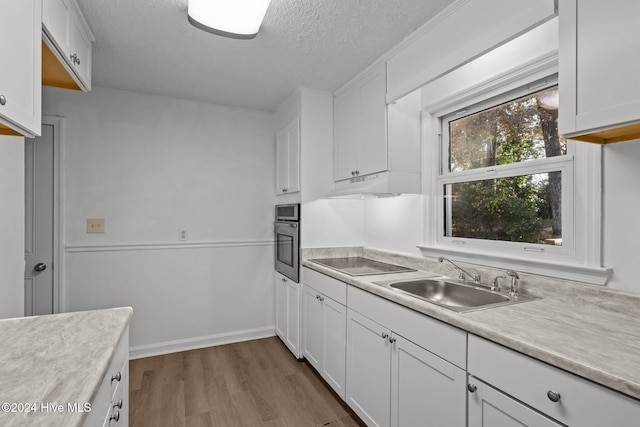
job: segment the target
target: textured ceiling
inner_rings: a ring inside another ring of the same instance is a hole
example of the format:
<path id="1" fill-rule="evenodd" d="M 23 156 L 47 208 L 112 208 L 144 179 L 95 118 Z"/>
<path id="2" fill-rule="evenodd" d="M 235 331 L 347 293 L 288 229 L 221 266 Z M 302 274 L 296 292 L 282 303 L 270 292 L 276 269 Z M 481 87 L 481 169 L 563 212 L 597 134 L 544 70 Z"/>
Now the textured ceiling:
<path id="1" fill-rule="evenodd" d="M 251 40 L 234 40 L 207 33 L 190 25 L 187 20 L 187 0 L 77 0 L 96 38 L 93 49 L 93 85 L 109 87 L 207 102 L 216 104 L 272 111 L 296 89 L 302 87 L 333 92 L 393 47 L 454 0 L 272 0 L 258 36 Z"/>

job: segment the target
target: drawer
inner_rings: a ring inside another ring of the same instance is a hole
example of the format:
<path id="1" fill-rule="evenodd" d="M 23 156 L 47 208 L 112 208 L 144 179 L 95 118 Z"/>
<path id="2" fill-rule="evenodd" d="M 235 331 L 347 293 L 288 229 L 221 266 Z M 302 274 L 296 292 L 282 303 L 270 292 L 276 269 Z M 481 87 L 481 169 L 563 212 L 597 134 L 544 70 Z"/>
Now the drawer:
<path id="1" fill-rule="evenodd" d="M 90 426 L 115 425 L 109 423 L 109 419 L 112 412 L 112 402 L 119 389 L 124 390 L 128 390 L 127 382 L 128 376 L 129 327 L 127 326 L 124 330 L 122 335 L 114 351 L 114 354 L 110 364 L 106 371 L 102 381 L 91 403 L 91 412 L 88 413 L 83 426 Z M 118 372 L 120 373 L 120 381 L 111 378 L 117 376 Z M 127 425 L 122 422 L 116 425 Z M 129 401 L 125 401 L 127 405 Z"/>
<path id="2" fill-rule="evenodd" d="M 347 284 L 311 269 L 305 267 L 303 270 L 302 282 L 311 287 L 342 305 L 346 305 L 347 295 Z"/>
<path id="3" fill-rule="evenodd" d="M 365 316 L 372 319 L 412 342 L 462 369 L 466 369 L 467 343 L 467 332 L 430 317 L 350 285 L 348 291 L 347 306 Z"/>
<path id="4" fill-rule="evenodd" d="M 597 426 L 636 427 L 640 418 L 640 402 L 622 394 L 593 383 L 587 380 L 476 336 L 469 334 L 468 347 L 468 373 L 481 379 L 527 405 L 569 426 L 584 427 Z M 559 393 L 559 399 L 556 403 L 547 396 L 549 391 Z"/>

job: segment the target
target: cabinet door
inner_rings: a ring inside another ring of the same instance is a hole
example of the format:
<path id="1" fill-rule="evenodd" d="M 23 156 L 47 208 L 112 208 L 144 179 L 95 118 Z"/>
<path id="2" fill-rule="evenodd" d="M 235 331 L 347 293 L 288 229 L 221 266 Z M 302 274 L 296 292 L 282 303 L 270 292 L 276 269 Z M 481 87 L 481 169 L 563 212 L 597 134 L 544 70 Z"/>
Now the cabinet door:
<path id="1" fill-rule="evenodd" d="M 474 378 L 470 376 L 469 380 L 470 388 L 476 391 L 469 391 L 468 410 L 468 427 L 560 427 L 561 425 L 519 402 Z"/>
<path id="2" fill-rule="evenodd" d="M 466 372 L 452 364 L 400 336 L 392 334 L 392 374 L 391 403 L 391 427 L 420 427 L 429 426 L 466 427 Z"/>
<path id="3" fill-rule="evenodd" d="M 300 142 L 300 133 L 299 118 L 296 118 L 291 124 L 277 133 L 276 142 L 276 194 L 295 192 L 300 190 L 300 162 L 299 158 Z"/>
<path id="4" fill-rule="evenodd" d="M 287 290 L 286 279 L 282 276 L 276 273 L 275 277 L 276 305 L 276 333 L 284 343 L 286 342 L 287 328 Z"/>
<path id="5" fill-rule="evenodd" d="M 360 136 L 357 155 L 358 159 L 357 170 L 359 176 L 366 175 L 387 170 L 387 119 L 386 104 L 386 63 L 382 65 L 360 85 Z"/>
<path id="6" fill-rule="evenodd" d="M 389 344 L 390 331 L 377 323 L 354 311 L 347 310 L 347 372 L 346 389 L 347 403 L 369 427 L 378 427 L 389 426 L 390 420 L 390 398 L 391 378 L 390 373 L 391 359 L 390 342 Z"/>
<path id="7" fill-rule="evenodd" d="M 564 0 L 559 2 L 560 30 L 560 89 L 561 93 L 559 123 L 560 133 L 568 135 L 586 133 L 640 122 L 640 87 L 637 83 L 637 78 L 640 73 L 640 60 L 637 55 L 640 30 L 637 21 L 640 14 L 640 2 L 633 0 L 617 0 L 606 2 L 595 0 Z M 593 135 L 597 138 L 616 138 L 616 133 L 612 131 Z M 636 139 L 640 134 L 640 124 L 627 129 Z"/>
<path id="8" fill-rule="evenodd" d="M 84 18 L 74 11 L 72 15 L 70 30 L 70 48 L 69 53 L 72 66 L 79 79 L 85 87 L 87 91 L 91 90 L 91 84 L 92 38 L 87 32 L 84 27 Z"/>
<path id="9" fill-rule="evenodd" d="M 2 61 L 0 68 L 0 134 L 32 136 L 40 135 L 41 117 L 41 66 L 42 0 L 7 0 L 0 3 L 0 17 L 2 17 L 0 28 L 0 57 Z"/>
<path id="10" fill-rule="evenodd" d="M 322 299 L 323 321 L 324 330 L 323 361 L 322 376 L 344 401 L 345 397 L 346 357 L 346 307 L 339 303 L 321 294 Z"/>
<path id="11" fill-rule="evenodd" d="M 360 100 L 359 87 L 355 87 L 350 90 L 335 98 L 334 105 L 334 125 L 335 129 L 334 140 L 334 180 L 338 181 L 354 177 L 357 168 L 360 133 Z"/>
<path id="12" fill-rule="evenodd" d="M 298 358 L 300 355 L 300 350 L 299 346 L 300 340 L 300 335 L 299 331 L 300 327 L 300 318 L 299 309 L 300 305 L 299 298 L 299 284 L 289 279 L 285 279 L 285 283 L 287 287 L 287 315 L 286 338 L 285 344 L 289 347 L 290 351 Z"/>
<path id="13" fill-rule="evenodd" d="M 322 305 L 319 292 L 308 286 L 302 285 L 302 331 L 301 335 L 302 343 L 302 354 L 318 372 L 322 372 L 322 363 L 324 350 L 323 339 L 324 331 Z"/>
<path id="14" fill-rule="evenodd" d="M 70 47 L 70 16 L 71 12 L 69 7 L 68 0 L 44 0 L 42 8 L 43 20 L 43 28 L 57 47 L 64 55 L 68 55 Z"/>

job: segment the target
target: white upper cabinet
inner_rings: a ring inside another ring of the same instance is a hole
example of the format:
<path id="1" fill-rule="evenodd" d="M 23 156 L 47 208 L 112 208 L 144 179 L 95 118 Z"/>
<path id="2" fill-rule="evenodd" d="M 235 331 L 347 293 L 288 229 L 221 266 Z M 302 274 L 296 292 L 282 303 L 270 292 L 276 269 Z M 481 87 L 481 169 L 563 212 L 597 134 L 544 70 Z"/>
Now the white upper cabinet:
<path id="1" fill-rule="evenodd" d="M 388 169 L 387 157 L 386 72 L 386 64 L 381 64 L 370 72 L 362 76 L 337 95 L 334 100 L 334 180 L 339 181 L 384 171 Z"/>
<path id="2" fill-rule="evenodd" d="M 41 0 L 7 0 L 0 3 L 0 56 L 3 60 L 0 69 L 0 134 L 32 137 L 40 134 L 41 118 Z"/>
<path id="3" fill-rule="evenodd" d="M 616 0 L 605 2 L 594 0 L 561 0 L 560 5 L 560 100 L 559 131 L 563 136 L 588 142 L 607 143 L 640 138 L 640 86 L 637 82 L 640 71 L 640 58 L 638 54 L 640 3 L 636 0 Z"/>
<path id="4" fill-rule="evenodd" d="M 44 85 L 87 91 L 91 90 L 91 76 L 92 48 L 93 36 L 86 22 L 74 0 L 43 0 L 42 30 L 45 47 L 43 53 L 43 80 Z"/>
<path id="5" fill-rule="evenodd" d="M 287 126 L 278 132 L 276 138 L 276 194 L 280 194 L 296 192 L 300 191 L 300 120 L 298 116 Z"/>

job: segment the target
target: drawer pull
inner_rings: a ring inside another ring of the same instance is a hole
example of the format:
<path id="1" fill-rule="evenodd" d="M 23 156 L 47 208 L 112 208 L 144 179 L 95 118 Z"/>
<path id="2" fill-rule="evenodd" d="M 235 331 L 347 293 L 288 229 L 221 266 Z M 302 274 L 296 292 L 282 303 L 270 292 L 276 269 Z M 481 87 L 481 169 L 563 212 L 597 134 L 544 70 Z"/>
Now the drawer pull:
<path id="1" fill-rule="evenodd" d="M 110 416 L 109 421 L 114 420 L 116 422 L 118 422 L 120 418 L 120 413 L 121 412 L 117 411 L 113 414 L 115 415 Z"/>
<path id="2" fill-rule="evenodd" d="M 473 384 L 469 383 L 467 386 L 467 388 L 470 393 L 473 393 L 477 390 L 477 386 Z"/>
<path id="3" fill-rule="evenodd" d="M 123 405 L 123 400 L 121 399 L 119 399 L 117 403 L 113 404 L 113 409 L 122 409 Z"/>
<path id="4" fill-rule="evenodd" d="M 120 382 L 122 378 L 122 376 L 121 372 L 117 372 L 116 374 L 111 377 L 111 381 L 115 381 L 113 380 Z"/>
<path id="5" fill-rule="evenodd" d="M 559 402 L 561 398 L 561 394 L 555 391 L 549 390 L 547 393 L 547 398 L 548 396 L 549 400 L 555 403 Z"/>

